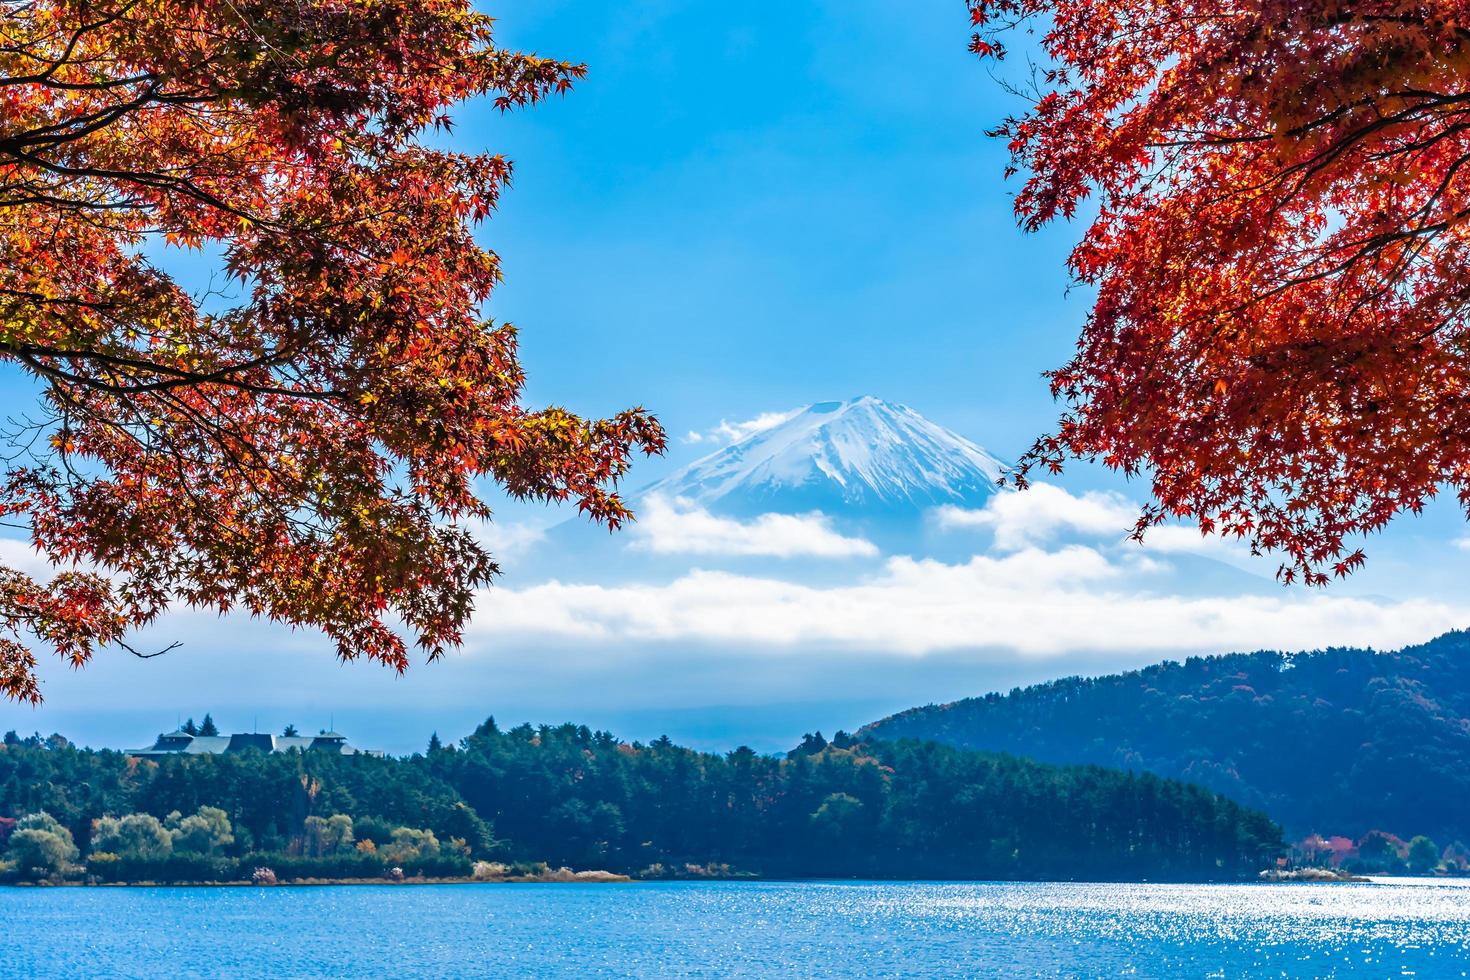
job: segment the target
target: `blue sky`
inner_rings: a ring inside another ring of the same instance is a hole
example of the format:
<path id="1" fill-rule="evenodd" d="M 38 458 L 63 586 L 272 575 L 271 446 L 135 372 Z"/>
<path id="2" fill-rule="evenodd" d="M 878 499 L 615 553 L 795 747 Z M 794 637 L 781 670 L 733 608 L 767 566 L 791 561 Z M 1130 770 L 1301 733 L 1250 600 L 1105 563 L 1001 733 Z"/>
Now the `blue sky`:
<path id="1" fill-rule="evenodd" d="M 966 431 L 1027 431 L 1048 405 L 1037 374 L 1067 353 L 1076 309 L 1064 299 L 1064 234 L 1025 239 L 1013 230 L 1007 193 L 999 181 L 1004 148 L 982 134 L 1007 108 L 965 48 L 966 22 L 961 4 L 638 4 L 517 3 L 502 11 L 505 42 L 589 63 L 590 77 L 568 98 L 526 114 L 468 119 L 462 138 L 479 129 L 518 164 L 516 182 L 488 236 L 504 259 L 507 277 L 496 312 L 524 326 L 531 399 L 555 397 L 594 412 L 641 399 L 681 431 L 732 416 L 869 391 L 909 403 Z"/>
<path id="2" fill-rule="evenodd" d="M 1075 227 L 1022 236 L 1011 217 L 1003 146 L 983 133 L 1017 106 L 966 52 L 967 20 L 962 3 L 601 3 L 514 0 L 495 7 L 502 43 L 589 64 L 590 77 L 567 97 L 506 117 L 478 105 L 460 113 L 455 145 L 504 153 L 516 162 L 516 182 L 481 238 L 502 256 L 506 280 L 490 312 L 521 327 L 530 405 L 557 402 L 593 415 L 640 403 L 657 412 L 675 437 L 668 459 L 640 465 L 630 484 L 638 487 L 711 448 L 678 437 L 812 402 L 869 393 L 901 403 L 1011 459 L 1056 415 L 1040 372 L 1067 359 L 1087 305 L 1086 291 L 1068 292 L 1064 261 Z M 490 712 L 507 721 L 588 721 L 640 739 L 668 734 L 707 747 L 781 748 L 812 728 L 853 727 L 894 709 L 1067 674 L 1135 666 L 1167 656 L 1275 642 L 1408 642 L 1460 623 L 1461 587 L 1470 562 L 1463 519 L 1449 502 L 1371 542 L 1369 569 L 1313 606 L 1268 584 L 1271 567 L 1235 560 L 1245 585 L 1205 588 L 1198 565 L 1168 552 L 1148 569 L 1099 533 L 1144 491 L 1080 465 L 1025 513 L 987 513 L 957 527 L 979 534 L 971 564 L 888 554 L 822 566 L 818 592 L 781 556 L 760 567 L 691 556 L 683 570 L 644 571 L 643 592 L 619 592 L 618 570 L 589 559 L 531 573 L 544 514 L 508 504 L 491 540 L 506 543 L 507 587 L 486 602 L 463 655 L 396 679 L 371 664 L 337 665 L 320 637 L 255 623 L 182 613 L 159 624 L 157 637 L 186 639 L 186 649 L 149 663 L 111 655 L 79 675 L 47 660 L 47 705 L 37 710 L 0 702 L 0 728 L 60 730 L 96 745 L 141 743 L 182 715 L 214 711 L 226 728 L 337 725 L 361 740 L 402 752 L 435 731 L 457 738 Z M 956 629 L 972 629 L 971 608 L 1023 566 L 1056 595 L 1058 620 L 1115 607 L 1140 611 L 1101 643 L 1059 630 L 1042 650 L 1000 630 L 965 646 L 936 637 L 896 653 L 902 637 L 953 617 Z M 676 614 L 708 602 L 708 586 L 760 618 L 772 610 L 861 607 L 924 616 L 887 639 L 879 621 L 867 646 L 798 616 L 790 643 L 681 621 Z M 1193 608 L 1173 625 L 1181 602 L 1210 590 L 1221 613 Z M 609 602 L 638 603 L 643 620 L 609 623 Z M 5 406 L 23 407 L 30 389 L 7 373 Z"/>

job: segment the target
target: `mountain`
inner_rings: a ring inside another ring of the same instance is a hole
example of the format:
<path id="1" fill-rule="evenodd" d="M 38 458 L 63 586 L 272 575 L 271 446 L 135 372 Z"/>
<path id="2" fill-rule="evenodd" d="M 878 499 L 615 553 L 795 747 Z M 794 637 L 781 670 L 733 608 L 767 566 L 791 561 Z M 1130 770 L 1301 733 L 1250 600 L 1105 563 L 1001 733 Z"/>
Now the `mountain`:
<path id="1" fill-rule="evenodd" d="M 884 554 L 920 556 L 940 561 L 963 562 L 974 556 L 981 542 L 978 534 L 957 532 L 932 518 L 936 506 L 981 509 L 998 494 L 1015 492 L 999 484 L 1012 466 L 973 441 L 930 420 L 905 405 L 866 395 L 843 401 L 827 401 L 761 417 L 772 423 L 692 462 L 627 497 L 642 518 L 669 512 L 670 501 L 682 500 L 717 517 L 747 520 L 771 514 L 821 514 L 832 530 L 876 545 Z M 618 574 L 651 580 L 689 570 L 691 553 L 637 548 L 640 531 L 653 525 L 651 518 L 622 535 L 609 535 L 582 517 L 571 517 L 552 527 L 533 554 L 518 557 L 513 568 L 522 581 L 564 573 L 570 559 L 580 568 L 614 568 Z M 1208 594 L 1210 590 L 1276 594 L 1276 583 L 1207 556 L 1175 553 L 1153 571 L 1159 585 L 1181 594 Z M 813 585 L 842 576 L 844 566 L 825 557 L 782 557 L 780 569 Z M 695 555 L 701 567 L 760 567 L 766 557 L 704 551 Z M 1127 521 L 1119 521 L 1118 538 L 1122 538 Z"/>
<path id="2" fill-rule="evenodd" d="M 1295 654 L 1268 652 L 1192 658 L 1099 678 L 1074 677 L 1000 694 L 911 709 L 865 727 L 859 736 L 884 739 L 918 738 L 970 749 L 1010 752 L 1054 763 L 1115 766 L 1194 782 L 1268 813 L 1292 834 L 1342 834 L 1356 838 L 1372 828 L 1407 836 L 1426 833 L 1442 844 L 1470 840 L 1470 632 L 1452 632 L 1422 645 L 1385 653 L 1364 649 L 1337 649 Z"/>
<path id="3" fill-rule="evenodd" d="M 643 492 L 689 499 L 711 510 L 730 513 L 879 510 L 917 510 L 941 504 L 976 505 L 998 491 L 997 482 L 1007 471 L 1006 464 L 973 442 L 929 420 L 907 407 L 867 395 L 846 401 L 819 402 L 787 413 L 778 424 L 747 436 L 688 465 Z"/>

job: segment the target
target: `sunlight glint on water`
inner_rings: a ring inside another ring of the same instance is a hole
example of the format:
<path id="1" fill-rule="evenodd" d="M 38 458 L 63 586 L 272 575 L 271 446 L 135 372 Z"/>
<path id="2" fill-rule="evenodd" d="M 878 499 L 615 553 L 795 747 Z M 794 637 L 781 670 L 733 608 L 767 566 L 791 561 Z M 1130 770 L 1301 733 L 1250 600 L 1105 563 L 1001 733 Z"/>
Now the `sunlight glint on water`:
<path id="1" fill-rule="evenodd" d="M 1470 889 L 1436 883 L 1352 885 L 1199 885 L 841 883 L 692 883 L 688 884 L 186 889 L 0 889 L 0 974 L 8 976 L 516 976 L 775 976 L 1344 977 L 1462 977 L 1470 975 Z"/>

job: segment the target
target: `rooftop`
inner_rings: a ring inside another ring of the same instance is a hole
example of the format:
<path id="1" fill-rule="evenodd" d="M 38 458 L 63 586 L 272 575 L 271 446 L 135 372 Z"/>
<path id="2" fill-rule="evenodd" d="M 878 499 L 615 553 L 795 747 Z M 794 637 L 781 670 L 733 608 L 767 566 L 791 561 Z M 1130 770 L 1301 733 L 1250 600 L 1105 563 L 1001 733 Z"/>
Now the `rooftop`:
<path id="1" fill-rule="evenodd" d="M 253 750 L 271 753 L 321 751 L 344 755 L 363 754 L 380 757 L 382 752 L 355 748 L 347 743 L 345 736 L 335 732 L 323 732 L 317 735 L 275 735 L 267 733 L 237 733 L 230 735 L 192 735 L 181 728 L 172 732 L 160 734 L 152 745 L 145 748 L 126 750 L 129 755 L 137 757 L 151 757 L 229 753 Z"/>

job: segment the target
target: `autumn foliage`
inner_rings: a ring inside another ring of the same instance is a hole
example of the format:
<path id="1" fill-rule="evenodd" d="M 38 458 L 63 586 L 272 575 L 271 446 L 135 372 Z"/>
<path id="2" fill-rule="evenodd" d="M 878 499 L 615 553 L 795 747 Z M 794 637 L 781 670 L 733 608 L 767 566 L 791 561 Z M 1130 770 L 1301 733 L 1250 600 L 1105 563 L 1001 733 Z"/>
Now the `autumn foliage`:
<path id="1" fill-rule="evenodd" d="M 49 577 L 0 568 L 0 692 L 38 701 L 34 649 L 47 646 L 78 665 L 177 601 L 316 627 L 332 638 L 342 658 L 366 656 L 403 670 L 413 643 L 430 659 L 458 641 L 475 593 L 497 569 L 466 525 L 489 516 L 476 482 L 488 477 L 514 496 L 568 500 L 613 527 L 628 516 L 615 488 L 634 452 L 661 449 L 662 429 L 640 409 L 589 422 L 560 409 L 524 410 L 514 329 L 484 321 L 480 310 L 499 278 L 497 257 L 471 240 L 511 175 L 502 157 L 449 152 L 428 145 L 458 102 L 482 96 L 509 110 L 567 89 L 582 67 L 495 48 L 489 19 L 462 0 L 38 0 L 0 5 L 0 357 L 35 380 L 44 396 L 36 411 L 10 425 L 0 509 L 61 572 Z M 180 249 L 202 249 L 227 271 L 212 290 L 191 296 L 165 270 Z"/>
<path id="2" fill-rule="evenodd" d="M 1318 585 L 1364 561 L 1350 536 L 1377 530 L 1398 513 L 1418 510 L 1445 485 L 1470 508 L 1470 362 L 1466 316 L 1470 275 L 1470 6 L 1450 0 L 1265 0 L 1223 4 L 1184 0 L 969 0 L 977 55 L 1004 57 L 1006 41 L 1039 34 L 1040 64 L 1022 90 L 1031 108 L 999 127 L 1025 180 L 1014 203 L 1025 229 L 1081 214 L 1088 225 L 1069 262 L 1076 279 L 1097 291 L 1074 360 L 1051 375 L 1053 391 L 1067 406 L 1058 428 L 1028 454 L 1027 468 L 1057 469 L 1068 456 L 1095 458 L 1129 473 L 1149 473 L 1154 497 L 1137 530 L 1176 516 L 1284 555 L 1281 577 Z"/>

